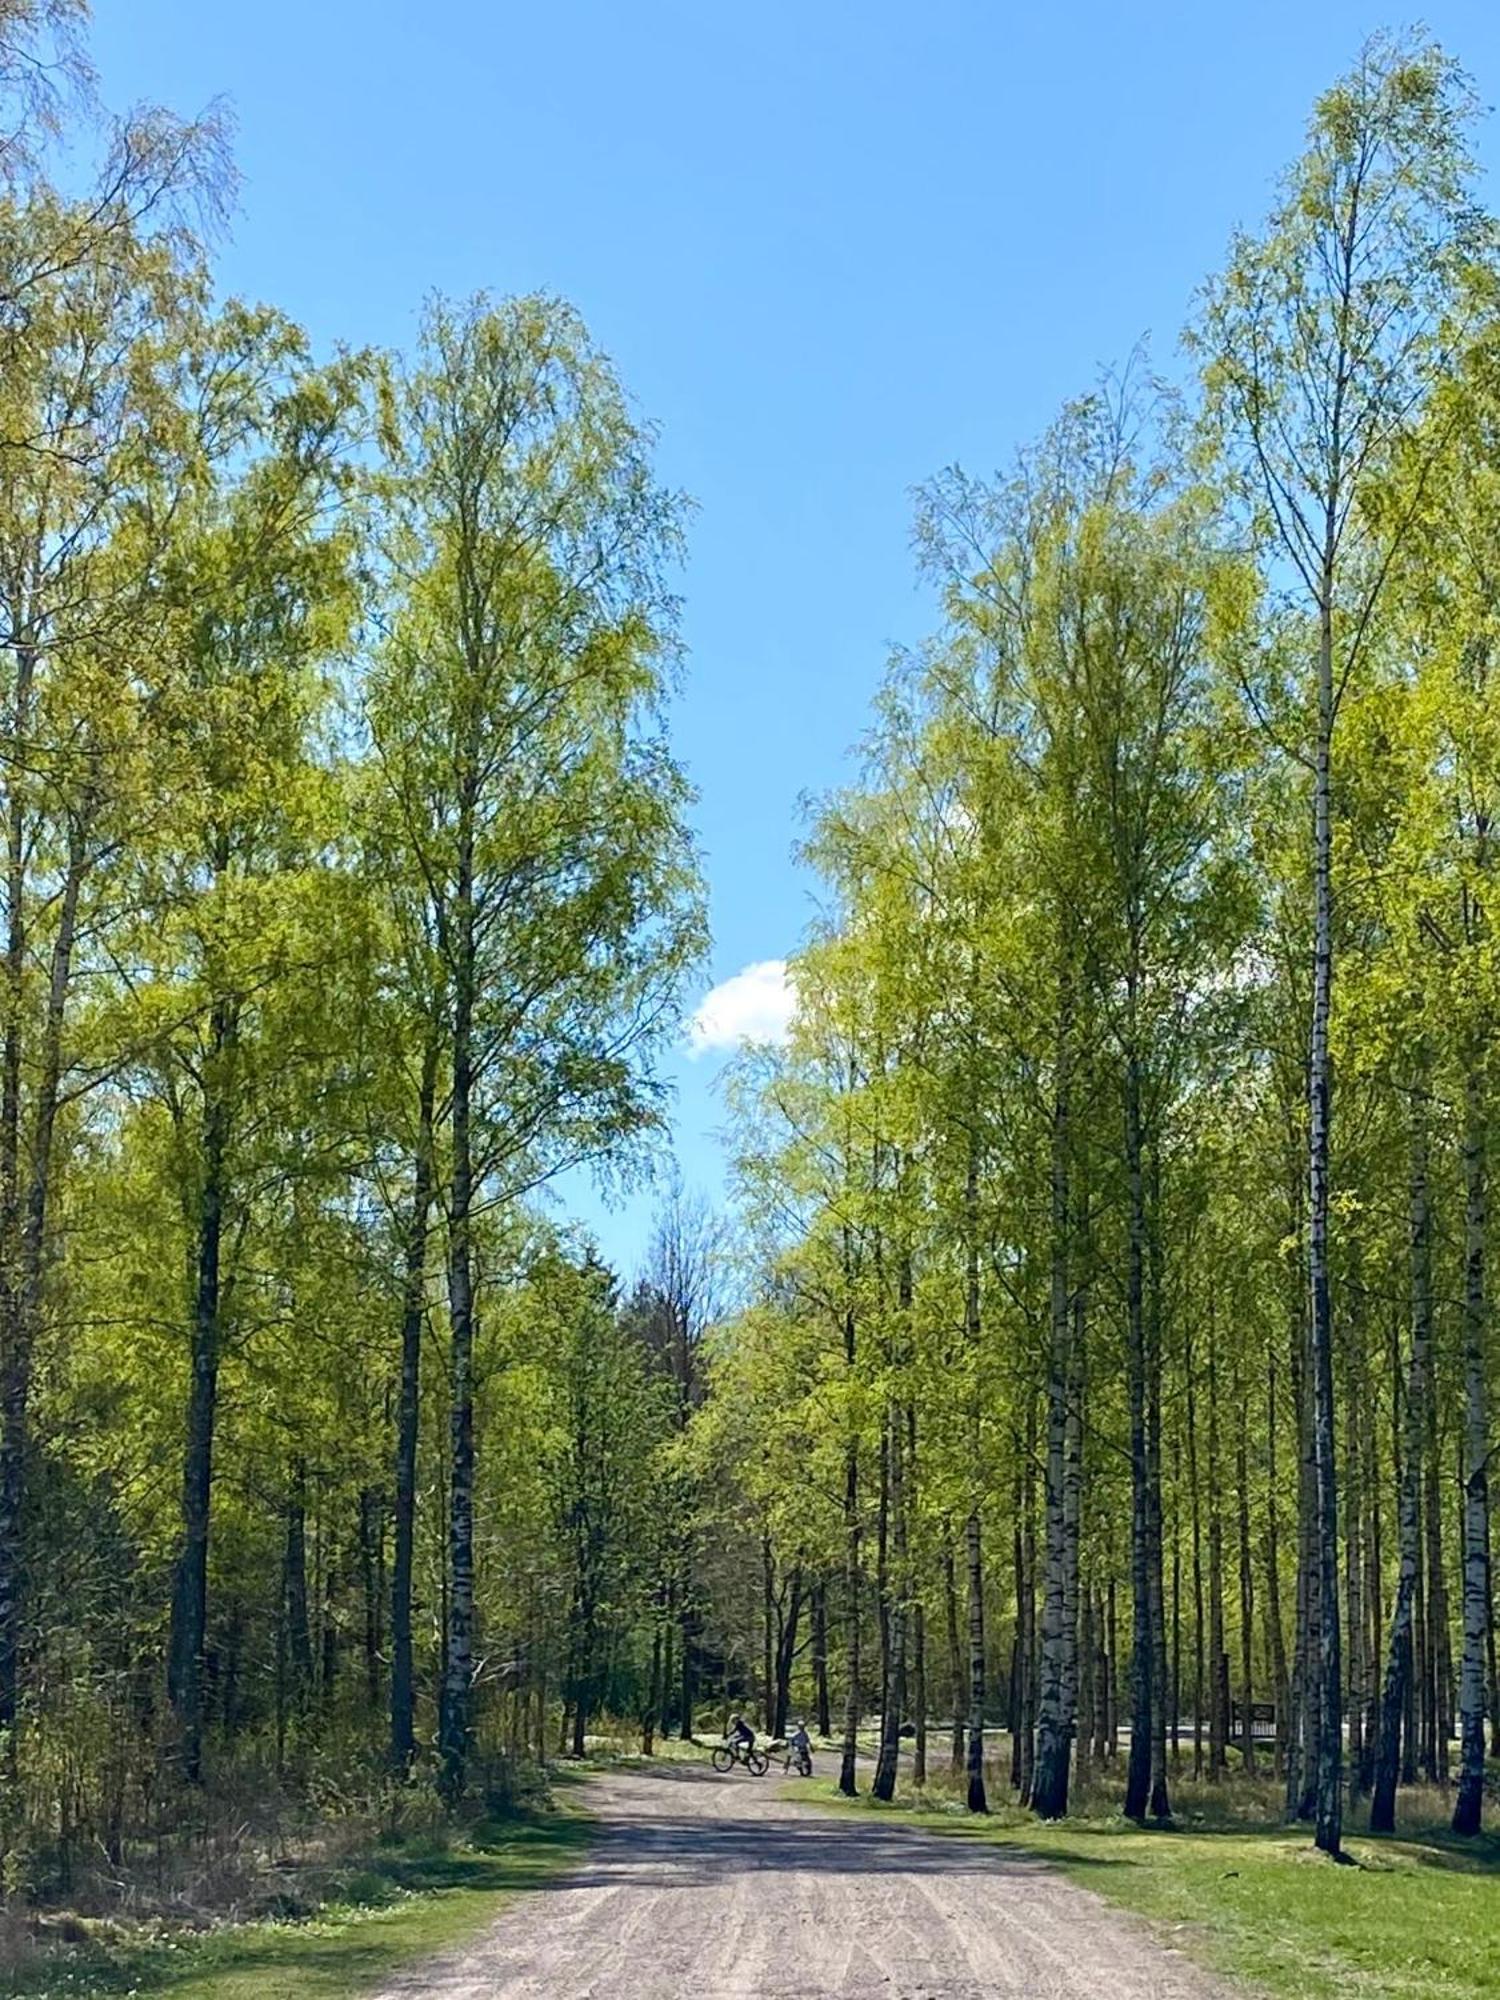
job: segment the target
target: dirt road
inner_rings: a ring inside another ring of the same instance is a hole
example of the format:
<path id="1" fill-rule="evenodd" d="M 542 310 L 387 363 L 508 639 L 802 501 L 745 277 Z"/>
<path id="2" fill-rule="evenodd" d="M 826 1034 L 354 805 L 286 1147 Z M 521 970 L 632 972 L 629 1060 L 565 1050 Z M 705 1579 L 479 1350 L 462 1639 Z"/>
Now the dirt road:
<path id="1" fill-rule="evenodd" d="M 1033 2000 L 1223 2000 L 1225 1989 L 1155 1942 L 1142 1927 L 1027 1857 L 777 1799 L 778 1778 L 715 1777 L 699 1766 L 611 1774 L 590 1784 L 589 1803 L 602 1820 L 598 1837 L 578 1866 L 552 1886 L 527 1895 L 466 1950 L 385 1986 L 381 2000 L 798 2000 L 977 2000 L 1024 1995 Z"/>

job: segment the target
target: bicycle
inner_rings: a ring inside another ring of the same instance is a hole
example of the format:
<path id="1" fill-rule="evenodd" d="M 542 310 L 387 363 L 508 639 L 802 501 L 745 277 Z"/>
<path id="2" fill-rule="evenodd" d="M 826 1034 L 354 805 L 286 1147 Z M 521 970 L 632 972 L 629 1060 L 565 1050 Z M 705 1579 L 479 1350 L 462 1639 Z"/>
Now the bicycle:
<path id="1" fill-rule="evenodd" d="M 781 1759 L 784 1774 L 789 1775 L 794 1773 L 802 1777 L 812 1777 L 813 1769 L 810 1751 L 797 1747 L 789 1741 L 778 1739 L 768 1746 L 770 1755 Z"/>
<path id="2" fill-rule="evenodd" d="M 712 1767 L 717 1774 L 724 1775 L 732 1771 L 736 1764 L 743 1766 L 752 1776 L 764 1776 L 769 1768 L 769 1759 L 761 1750 L 752 1745 L 722 1743 L 714 1748 L 711 1758 Z"/>

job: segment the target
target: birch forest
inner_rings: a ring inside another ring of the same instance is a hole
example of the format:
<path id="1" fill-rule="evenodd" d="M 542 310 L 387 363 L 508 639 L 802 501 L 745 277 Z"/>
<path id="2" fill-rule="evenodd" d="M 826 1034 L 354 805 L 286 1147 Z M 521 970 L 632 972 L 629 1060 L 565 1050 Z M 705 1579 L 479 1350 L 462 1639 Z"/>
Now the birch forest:
<path id="1" fill-rule="evenodd" d="M 514 1801 L 556 1760 L 719 1736 L 733 1710 L 776 1737 L 798 1716 L 833 1747 L 843 1791 L 1168 1822 L 1215 1786 L 1337 1854 L 1347 1829 L 1397 1827 L 1419 1787 L 1464 1836 L 1482 1830 L 1500 1732 L 1490 1514 L 1490 1174 L 1499 1117 L 1500 891 L 1500 248 L 1469 151 L 1478 107 L 1462 69 L 1420 38 L 1377 37 L 1319 101 L 1266 217 L 1204 282 L 1185 340 L 1127 356 L 993 476 L 946 469 L 916 495 L 913 551 L 931 636 L 885 664 L 847 787 L 812 804 L 800 839 L 816 915 L 790 969 L 798 1004 L 785 1041 L 745 1049 L 724 1080 L 730 1206 L 672 1181 L 663 1061 L 703 985 L 708 941 L 690 781 L 669 740 L 679 634 L 687 503 L 659 479 L 652 431 L 574 310 L 546 295 L 415 300 L 408 351 L 319 352 L 276 307 L 223 296 L 214 272 L 235 178 L 221 122 L 98 109 L 71 0 L 0 0 L 0 1872 L 9 1895 L 211 1844 L 253 1799 L 291 1815 Z M 635 1268 L 610 1269 L 566 1204 L 583 1177 L 627 1190 L 656 1175 L 658 1215 Z"/>

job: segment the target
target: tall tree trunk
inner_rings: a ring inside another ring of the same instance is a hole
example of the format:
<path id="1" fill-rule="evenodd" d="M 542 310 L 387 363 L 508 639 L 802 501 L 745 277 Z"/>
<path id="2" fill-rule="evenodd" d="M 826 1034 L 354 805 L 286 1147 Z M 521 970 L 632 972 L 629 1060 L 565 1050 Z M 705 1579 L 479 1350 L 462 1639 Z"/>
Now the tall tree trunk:
<path id="1" fill-rule="evenodd" d="M 1413 1093 L 1410 1230 L 1412 1339 L 1405 1400 L 1405 1435 L 1398 1496 L 1399 1573 L 1384 1676 L 1380 1733 L 1371 1802 L 1371 1832 L 1394 1832 L 1396 1788 L 1401 1766 L 1401 1740 L 1413 1667 L 1413 1613 L 1421 1563 L 1419 1504 L 1423 1448 L 1427 1419 L 1432 1336 L 1431 1255 L 1425 1092 L 1421 1087 Z"/>
<path id="2" fill-rule="evenodd" d="M 907 1648 L 907 1603 L 904 1453 L 899 1412 L 893 1409 L 888 1414 L 886 1455 L 889 1483 L 894 1569 L 894 1589 L 888 1574 L 888 1671 L 886 1675 L 879 1754 L 872 1792 L 878 1798 L 888 1802 L 894 1795 L 899 1758 L 900 1728 L 906 1700 Z"/>
<path id="3" fill-rule="evenodd" d="M 1087 1287 L 1081 1280 L 1075 1288 L 1073 1303 L 1072 1375 L 1065 1441 L 1064 1486 L 1064 1638 L 1062 1700 L 1064 1730 L 1070 1751 L 1076 1741 L 1080 1695 L 1080 1609 L 1084 1479 L 1085 1348 L 1087 1307 Z"/>
<path id="4" fill-rule="evenodd" d="M 695 1678 L 693 1650 L 697 1615 L 692 1604 L 689 1588 L 690 1573 L 684 1569 L 680 1597 L 681 1603 L 679 1681 L 679 1740 L 693 1741 L 694 1728 Z"/>
<path id="5" fill-rule="evenodd" d="M 917 1477 L 917 1424 L 915 1403 L 907 1403 L 905 1426 L 907 1466 L 903 1497 L 901 1559 L 904 1595 L 910 1604 L 908 1619 L 911 1687 L 914 1728 L 913 1787 L 921 1791 L 927 1780 L 928 1734 L 927 1693 L 927 1640 L 924 1596 L 912 1570 L 909 1547 L 910 1523 L 921 1515 Z M 909 1314 L 911 1305 L 910 1259 L 903 1263 L 903 1294 L 905 1311 Z"/>
<path id="6" fill-rule="evenodd" d="M 1236 1462 L 1240 1603 L 1242 1730 L 1241 1746 L 1244 1774 L 1253 1775 L 1255 1768 L 1253 1725 L 1254 1695 L 1253 1664 L 1254 1605 L 1249 1506 L 1249 1475 L 1244 1423 L 1241 1419 L 1238 1431 Z M 1243 1409 L 1242 1399 L 1237 1394 L 1236 1402 Z"/>
<path id="7" fill-rule="evenodd" d="M 1292 1714 L 1289 1720 L 1290 1747 L 1287 1764 L 1287 1809 L 1289 1818 L 1312 1820 L 1316 1817 L 1317 1747 L 1319 1702 L 1318 1659 L 1317 1484 L 1309 1378 L 1310 1324 L 1306 1314 L 1299 1314 L 1293 1326 L 1292 1386 L 1297 1418 L 1298 1458 L 1298 1552 Z"/>
<path id="8" fill-rule="evenodd" d="M 967 1779 L 966 1804 L 970 1812 L 983 1814 L 988 1812 L 984 1771 L 985 1642 L 984 1629 L 982 1538 L 980 1515 L 975 1508 L 967 1517 L 965 1531 L 968 1591 L 968 1690 L 969 1700 L 966 1765 Z"/>
<path id="9" fill-rule="evenodd" d="M 964 1768 L 965 1750 L 965 1715 L 967 1704 L 964 1665 L 959 1639 L 958 1598 L 951 1534 L 944 1545 L 944 1591 L 945 1619 L 949 1659 L 952 1721 L 951 1746 L 951 1765 L 955 1774 Z"/>
<path id="10" fill-rule="evenodd" d="M 1208 1776 L 1212 1783 L 1223 1778 L 1227 1764 L 1228 1717 L 1225 1710 L 1225 1634 L 1220 1476 L 1218 1436 L 1217 1366 L 1213 1331 L 1211 1326 L 1208 1368 L 1209 1606 L 1210 1711 Z"/>
<path id="11" fill-rule="evenodd" d="M 227 1192 L 226 1177 L 229 1130 L 229 1087 L 225 1069 L 231 1060 L 237 1027 L 234 1003 L 221 997 L 211 1009 L 208 1053 L 203 1070 L 202 1181 L 198 1205 L 195 1294 L 191 1342 L 191 1370 L 182 1489 L 182 1544 L 176 1571 L 169 1640 L 168 1691 L 178 1722 L 182 1770 L 189 1783 L 201 1780 L 204 1715 L 204 1659 L 207 1623 L 207 1565 L 220 1346 L 221 1256 Z"/>
<path id="12" fill-rule="evenodd" d="M 360 1491 L 358 1509 L 358 1538 L 363 1615 L 363 1650 L 366 1698 L 372 1711 L 378 1708 L 381 1694 L 380 1679 L 382 1640 L 382 1614 L 384 1511 L 382 1497 L 378 1491 L 367 1487 Z"/>
<path id="13" fill-rule="evenodd" d="M 586 1754 L 588 1715 L 587 1673 L 581 1649 L 578 1664 L 575 1670 L 575 1683 L 577 1691 L 571 1707 L 569 1754 L 576 1759 L 580 1759 Z"/>
<path id="14" fill-rule="evenodd" d="M 1452 1670 L 1448 1596 L 1443 1548 L 1440 1456 L 1435 1395 L 1429 1399 L 1429 1434 L 1425 1473 L 1424 1523 L 1427 1566 L 1426 1577 L 1429 1707 L 1427 1772 L 1430 1783 L 1445 1787 L 1449 1781 L 1448 1746 L 1451 1730 L 1452 1703 L 1450 1693 Z"/>
<path id="15" fill-rule="evenodd" d="M 1195 1781 L 1201 1781 L 1204 1772 L 1205 1620 L 1205 1593 L 1202 1551 L 1201 1503 L 1197 1443 L 1196 1367 L 1190 1340 L 1186 1354 L 1186 1416 L 1191 1515 L 1194 1623 L 1193 1772 Z"/>
<path id="16" fill-rule="evenodd" d="M 1500 1761 L 1500 1639 L 1495 1600 L 1492 1530 L 1487 1520 L 1486 1557 L 1489 1585 L 1487 1650 L 1490 1696 L 1490 1755 Z"/>
<path id="17" fill-rule="evenodd" d="M 1114 1755 L 1113 1731 L 1114 1727 L 1113 1664 L 1109 1649 L 1113 1584 L 1111 1580 L 1108 1594 L 1094 1599 L 1094 1647 L 1095 1716 L 1094 1760 L 1101 1765 Z"/>
<path id="18" fill-rule="evenodd" d="M 774 1635 L 775 1601 L 773 1554 L 769 1533 L 763 1533 L 761 1542 L 762 1562 L 762 1646 L 761 1711 L 762 1725 L 768 1734 L 776 1735 L 775 1722 L 775 1650 Z"/>
<path id="19" fill-rule="evenodd" d="M 331 1705 L 338 1671 L 339 1649 L 339 1629 L 336 1610 L 340 1575 L 336 1559 L 331 1554 L 325 1566 L 323 1581 L 319 1692 L 325 1707 Z"/>
<path id="20" fill-rule="evenodd" d="M 1024 1668 L 1019 1679 L 1020 1711 L 1014 1722 L 1019 1753 L 1017 1784 L 1020 1804 L 1030 1805 L 1034 1781 L 1039 1664 L 1037 1590 L 1038 1560 L 1034 1471 L 1038 1455 L 1037 1399 L 1028 1398 L 1025 1446 L 1018 1512 L 1022 1545 L 1020 1616 L 1020 1653 Z"/>
<path id="21" fill-rule="evenodd" d="M 876 1528 L 875 1596 L 877 1616 L 877 1638 L 879 1657 L 879 1713 L 881 1717 L 881 1743 L 884 1739 L 885 1718 L 890 1704 L 891 1644 L 891 1614 L 889 1572 L 890 1446 L 888 1423 L 882 1426 L 878 1463 L 879 1477 Z"/>
<path id="22" fill-rule="evenodd" d="M 1141 1080 L 1132 1027 L 1125 1068 L 1125 1152 L 1127 1176 L 1128 1222 L 1126 1301 L 1131 1523 L 1132 1644 L 1130 1680 L 1131 1732 L 1124 1807 L 1126 1816 L 1143 1821 L 1150 1805 L 1153 1690 L 1155 1667 L 1153 1650 L 1147 1401 L 1147 1340 L 1145 1324 L 1145 1194 L 1142 1149 Z M 1132 984 L 1129 1006 L 1134 1016 L 1134 989 Z"/>
<path id="23" fill-rule="evenodd" d="M 1314 958 L 1309 1070 L 1309 1211 L 1310 1349 L 1317 1533 L 1317 1648 L 1315 1663 L 1318 1696 L 1316 1845 L 1336 1857 L 1341 1851 L 1343 1797 L 1342 1665 L 1340 1643 L 1339 1566 L 1332 1316 L 1329 1259 L 1331 1140 L 1331 1076 L 1329 1032 L 1333 972 L 1332 825 L 1331 761 L 1335 706 L 1333 654 L 1333 527 L 1330 515 L 1324 585 L 1321 595 L 1314 795 Z"/>
<path id="24" fill-rule="evenodd" d="M 294 1706 L 299 1710 L 305 1705 L 313 1683 L 313 1659 L 308 1582 L 306 1538 L 306 1462 L 299 1456 L 294 1460 L 286 1513 L 285 1552 L 284 1563 L 285 1623 L 290 1689 Z"/>
<path id="25" fill-rule="evenodd" d="M 663 1659 L 658 1717 L 659 1731 L 664 1740 L 668 1737 L 670 1729 L 671 1707 L 675 1692 L 675 1660 L 674 1645 L 677 1629 L 676 1587 L 674 1578 L 669 1572 L 666 1585 L 666 1606 L 663 1637 Z"/>
<path id="26" fill-rule="evenodd" d="M 429 1034 L 424 1050 L 418 1097 L 418 1114 L 410 1208 L 407 1220 L 402 1308 L 400 1374 L 394 1476 L 395 1499 L 391 1607 L 390 1752 L 395 1769 L 407 1770 L 415 1753 L 415 1678 L 412 1619 L 422 1336 L 425 1316 L 428 1241 L 434 1192 L 434 1125 L 438 1043 L 436 1034 Z"/>
<path id="27" fill-rule="evenodd" d="M 1078 1791 L 1085 1791 L 1092 1779 L 1098 1727 L 1098 1652 L 1094 1594 L 1092 1588 L 1086 1584 L 1081 1587 L 1079 1602 L 1079 1686 L 1074 1775 Z"/>
<path id="28" fill-rule="evenodd" d="M 1118 1756 L 1119 1708 L 1117 1587 L 1115 1578 L 1111 1574 L 1106 1597 L 1107 1651 L 1104 1680 L 1105 1755 L 1112 1760 Z"/>
<path id="29" fill-rule="evenodd" d="M 19 1160 L 11 1154 L 12 1136 L 19 1142 L 20 984 L 9 990 L 5 1067 L 1 1182 L 5 1227 L 0 1233 L 0 1265 L 11 1265 L 0 1281 L 0 1730 L 8 1730 L 13 1753 L 19 1701 L 22 1606 L 25 1571 L 25 1480 L 29 1432 L 29 1401 L 34 1348 L 41 1320 L 48 1249 L 54 1139 L 62 1074 L 63 1034 L 86 861 L 85 827 L 76 818 L 70 822 L 67 861 L 49 972 L 19 1246 L 15 1246 L 13 1205 L 20 1195 Z M 24 953 L 25 931 L 18 904 L 12 912 L 12 937 Z M 17 1065 L 15 1105 L 10 1104 L 12 1061 Z"/>
<path id="30" fill-rule="evenodd" d="M 859 1507 L 858 1438 L 852 1427 L 845 1448 L 843 1515 L 845 1549 L 846 1699 L 839 1785 L 840 1792 L 853 1798 L 857 1793 L 857 1737 L 862 1705 L 860 1641 L 861 1623 L 861 1524 Z M 844 1360 L 847 1380 L 852 1388 L 855 1373 L 857 1333 L 853 1304 L 846 1306 L 844 1317 Z M 846 1237 L 845 1250 L 846 1281 L 852 1284 L 852 1254 Z"/>
<path id="31" fill-rule="evenodd" d="M 1382 1648 L 1382 1592 L 1384 1572 L 1381 1502 L 1381 1475 L 1374 1396 L 1365 1396 L 1362 1449 L 1368 1507 L 1364 1545 L 1365 1568 L 1363 1594 L 1365 1626 L 1362 1644 L 1365 1663 L 1366 1712 L 1362 1731 L 1363 1757 L 1359 1778 L 1359 1791 L 1367 1794 L 1373 1786 L 1375 1759 L 1380 1729 L 1381 1692 L 1378 1671 Z"/>
<path id="32" fill-rule="evenodd" d="M 912 1641 L 912 1701 L 914 1728 L 914 1744 L 912 1782 L 915 1789 L 920 1790 L 926 1786 L 928 1771 L 927 1679 L 927 1651 L 925 1607 L 919 1598 L 912 1606 L 911 1617 Z"/>
<path id="33" fill-rule="evenodd" d="M 226 1737 L 233 1739 L 239 1734 L 244 1719 L 241 1708 L 240 1692 L 248 1610 L 242 1600 L 235 1598 L 230 1604 L 226 1625 L 224 1652 L 225 1656 L 222 1686 L 221 1713 Z"/>
<path id="34" fill-rule="evenodd" d="M 1032 1595 L 1032 1583 L 1026 1572 L 1026 1482 L 1018 1467 L 1011 1514 L 1015 1525 L 1010 1536 L 1010 1553 L 1016 1593 L 1016 1635 L 1010 1646 L 1010 1679 L 1006 1685 L 1006 1725 L 1010 1731 L 1010 1789 L 1026 1805 L 1026 1760 L 1022 1746 L 1030 1728 L 1030 1699 L 1026 1693 L 1026 1607 Z"/>
<path id="35" fill-rule="evenodd" d="M 1276 1712 L 1276 1760 L 1279 1774 L 1284 1777 L 1288 1746 L 1289 1679 L 1281 1601 L 1277 1428 L 1278 1408 L 1276 1355 L 1273 1347 L 1268 1358 L 1267 1413 L 1267 1492 L 1264 1543 L 1266 1637 Z"/>
<path id="36" fill-rule="evenodd" d="M 796 1659 L 798 1638 L 805 1594 L 803 1570 L 800 1563 L 794 1565 L 785 1585 L 785 1610 L 779 1621 L 774 1662 L 775 1692 L 771 1725 L 773 1736 L 783 1738 L 787 1730 L 792 1675 Z"/>
<path id="37" fill-rule="evenodd" d="M 24 1582 L 25 1490 L 33 1331 L 26 1323 L 22 1266 L 22 1078 L 28 944 L 27 920 L 28 810 L 24 773 L 13 766 L 7 773 L 6 951 L 4 965 L 5 1028 L 0 1049 L 0 1730 L 5 1732 L 14 1761 L 19 1705 Z M 9 732 L 12 743 L 23 744 L 29 735 L 36 664 L 36 647 L 22 642 L 16 648 Z"/>
<path id="38" fill-rule="evenodd" d="M 894 1794 L 898 1770 L 902 1723 L 908 1696 L 911 1579 L 908 1560 L 909 1460 L 914 1460 L 914 1414 L 893 1401 L 887 1406 L 882 1453 L 881 1558 L 882 1645 L 883 1653 L 881 1733 L 873 1796 L 888 1802 Z M 898 1257 L 897 1318 L 898 1337 L 887 1350 L 887 1364 L 895 1372 L 909 1364 L 913 1278 L 911 1256 L 903 1249 Z M 877 1269 L 880 1247 L 876 1241 Z"/>
<path id="39" fill-rule="evenodd" d="M 1204 1531 L 1202 1527 L 1202 1498 L 1198 1481 L 1198 1389 L 1192 1344 L 1188 1344 L 1188 1483 L 1192 1488 L 1192 1775 L 1196 1781 L 1204 1775 L 1204 1667 L 1206 1663 L 1206 1625 L 1204 1621 Z"/>
<path id="40" fill-rule="evenodd" d="M 1165 1304 L 1159 1219 L 1161 1212 L 1159 1148 L 1152 1150 L 1152 1226 L 1149 1237 L 1149 1298 L 1146 1318 L 1147 1352 L 1147 1512 L 1149 1559 L 1149 1602 L 1151 1621 L 1151 1769 L 1150 1810 L 1154 1818 L 1165 1822 L 1171 1815 L 1166 1749 L 1167 1657 L 1165 1622 L 1163 1485 L 1162 1480 L 1162 1387 Z"/>
<path id="41" fill-rule="evenodd" d="M 821 1578 L 814 1589 L 812 1601 L 813 1631 L 813 1666 L 816 1728 L 820 1739 L 825 1741 L 831 1736 L 831 1718 L 828 1669 L 827 1600 L 826 1584 Z"/>
<path id="42" fill-rule="evenodd" d="M 662 1700 L 663 1678 L 663 1619 L 659 1608 L 653 1622 L 652 1651 L 647 1695 L 641 1710 L 641 1755 L 648 1757 L 653 1756 L 658 1714 Z"/>
<path id="43" fill-rule="evenodd" d="M 1174 1773 L 1180 1770 L 1181 1761 L 1182 1671 L 1182 1592 L 1183 1588 L 1181 1535 L 1182 1517 L 1182 1476 L 1180 1435 L 1174 1430 L 1172 1460 L 1173 1530 L 1172 1536 L 1171 1641 L 1169 1734 L 1171 1763 Z"/>
<path id="44" fill-rule="evenodd" d="M 1068 1536 L 1066 1497 L 1069 1394 L 1073 1370 L 1071 1347 L 1072 1315 L 1069 1288 L 1070 1216 L 1069 1151 L 1070 1144 L 1069 1001 L 1064 985 L 1057 1036 L 1056 1073 L 1051 1122 L 1050 1200 L 1050 1331 L 1046 1391 L 1046 1446 L 1044 1462 L 1044 1571 L 1035 1771 L 1029 1802 L 1041 1819 L 1065 1817 L 1068 1803 L 1070 1744 L 1065 1708 Z"/>
<path id="45" fill-rule="evenodd" d="M 1364 1645 L 1363 1586 L 1363 1463 L 1361 1430 L 1362 1356 L 1359 1350 L 1364 1326 L 1356 1324 L 1350 1346 L 1350 1372 L 1346 1418 L 1345 1469 L 1346 1490 L 1345 1567 L 1346 1624 L 1348 1636 L 1349 1750 L 1351 1797 L 1358 1797 L 1365 1763 L 1363 1735 L 1367 1674 Z"/>
<path id="46" fill-rule="evenodd" d="M 977 1492 L 965 1521 L 965 1547 L 968 1600 L 968 1723 L 966 1753 L 966 1805 L 971 1813 L 987 1814 L 984 1760 L 985 1654 L 982 1529 Z M 981 1326 L 978 1203 L 978 1159 L 971 1143 L 967 1165 L 965 1190 L 966 1256 L 965 1287 L 965 1343 L 971 1364 L 977 1371 Z M 970 1476 L 978 1481 L 981 1461 L 978 1404 L 969 1411 L 973 1464 Z"/>
<path id="47" fill-rule="evenodd" d="M 1488 1471 L 1489 1447 L 1487 1394 L 1486 1185 L 1487 1109 L 1479 1076 L 1471 1066 L 1466 1080 L 1463 1167 L 1465 1199 L 1464 1254 L 1463 1646 L 1460 1685 L 1460 1771 L 1452 1828 L 1457 1835 L 1474 1836 L 1481 1831 L 1485 1772 L 1486 1647 L 1491 1637 L 1490 1612 Z"/>
<path id="48" fill-rule="evenodd" d="M 446 1670 L 443 1684 L 439 1734 L 444 1794 L 453 1803 L 465 1792 L 471 1736 L 474 1621 L 474 1383 L 475 1309 L 471 1232 L 473 1192 L 472 1128 L 473 1032 L 477 964 L 473 874 L 472 800 L 466 796 L 460 810 L 457 877 L 451 925 L 452 1031 L 451 1126 L 452 1153 L 449 1206 L 448 1284 L 450 1327 L 450 1394 L 449 1591 Z"/>
<path id="49" fill-rule="evenodd" d="M 1401 1782 L 1409 1787 L 1416 1784 L 1423 1753 L 1426 1700 L 1427 1639 L 1425 1599 L 1425 1566 L 1420 1556 L 1414 1586 L 1410 1669 L 1407 1676 Z M 1418 1497 L 1419 1550 L 1421 1545 L 1421 1501 Z"/>

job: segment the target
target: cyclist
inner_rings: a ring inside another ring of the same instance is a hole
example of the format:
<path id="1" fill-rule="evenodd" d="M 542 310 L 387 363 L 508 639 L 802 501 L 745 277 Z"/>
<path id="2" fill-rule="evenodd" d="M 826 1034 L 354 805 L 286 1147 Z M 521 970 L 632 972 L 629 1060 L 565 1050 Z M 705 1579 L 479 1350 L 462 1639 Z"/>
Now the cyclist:
<path id="1" fill-rule="evenodd" d="M 729 1726 L 726 1732 L 726 1740 L 736 1755 L 745 1756 L 754 1747 L 756 1739 L 754 1731 L 742 1715 L 737 1713 L 731 1716 Z"/>

